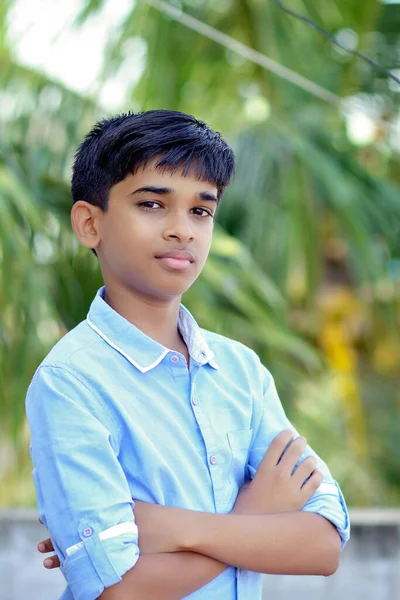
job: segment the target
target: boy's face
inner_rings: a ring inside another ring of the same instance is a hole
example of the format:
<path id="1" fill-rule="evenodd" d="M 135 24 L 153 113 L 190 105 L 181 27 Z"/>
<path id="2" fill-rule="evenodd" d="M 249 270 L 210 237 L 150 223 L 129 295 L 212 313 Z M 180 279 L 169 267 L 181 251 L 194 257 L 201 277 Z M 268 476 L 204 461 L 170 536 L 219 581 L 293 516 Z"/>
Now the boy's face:
<path id="1" fill-rule="evenodd" d="M 214 216 L 217 206 L 217 187 L 209 182 L 199 181 L 193 173 L 184 177 L 181 170 L 174 173 L 156 171 L 152 162 L 111 188 L 109 195 L 109 205 L 106 213 L 96 208 L 96 245 L 92 246 L 96 249 L 106 286 L 115 285 L 125 287 L 142 295 L 156 299 L 170 299 L 183 294 L 193 283 L 201 272 L 209 252 L 212 238 Z M 161 257 L 166 253 L 174 253 L 176 257 Z"/>

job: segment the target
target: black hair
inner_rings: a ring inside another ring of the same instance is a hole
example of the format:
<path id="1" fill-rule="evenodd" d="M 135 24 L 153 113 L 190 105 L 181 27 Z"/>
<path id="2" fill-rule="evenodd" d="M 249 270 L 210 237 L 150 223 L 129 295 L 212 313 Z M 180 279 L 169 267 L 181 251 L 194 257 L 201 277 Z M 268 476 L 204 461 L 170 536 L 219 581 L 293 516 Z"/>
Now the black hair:
<path id="1" fill-rule="evenodd" d="M 150 160 L 157 159 L 156 168 L 162 171 L 175 171 L 181 168 L 184 176 L 191 170 L 202 180 L 214 183 L 218 191 L 219 200 L 234 171 L 234 155 L 232 150 L 217 132 L 211 130 L 207 124 L 188 114 L 181 112 L 166 110 L 152 110 L 147 112 L 122 114 L 97 122 L 76 151 L 72 175 L 72 198 L 74 203 L 80 199 L 100 207 L 103 211 L 107 211 L 110 188 L 124 179 L 129 174 L 133 174 Z"/>

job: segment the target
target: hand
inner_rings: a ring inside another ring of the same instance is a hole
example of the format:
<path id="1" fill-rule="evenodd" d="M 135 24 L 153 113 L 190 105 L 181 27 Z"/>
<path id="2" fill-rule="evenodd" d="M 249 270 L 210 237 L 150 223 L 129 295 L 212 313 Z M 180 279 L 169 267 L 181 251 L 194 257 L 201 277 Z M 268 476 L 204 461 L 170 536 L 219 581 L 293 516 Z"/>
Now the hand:
<path id="1" fill-rule="evenodd" d="M 301 510 L 305 504 L 322 482 L 322 473 L 315 468 L 317 461 L 312 455 L 303 460 L 293 473 L 293 469 L 300 458 L 307 444 L 305 438 L 299 437 L 293 440 L 293 431 L 284 430 L 276 436 L 267 450 L 252 481 L 243 485 L 239 491 L 235 505 L 232 512 L 238 514 L 258 514 L 275 513 Z"/>
<path id="2" fill-rule="evenodd" d="M 39 543 L 37 547 L 39 551 L 43 554 L 45 553 L 54 552 L 54 548 L 51 539 L 47 538 L 48 539 L 43 540 Z M 55 556 L 47 557 L 43 563 L 46 569 L 51 569 L 60 567 L 60 562 L 58 556 L 54 555 Z M 44 524 L 39 517 L 39 523 Z"/>
<path id="3" fill-rule="evenodd" d="M 174 552 L 180 550 L 180 542 L 179 537 L 180 527 L 179 518 L 181 509 L 149 503 L 141 501 L 135 501 L 135 505 L 134 510 L 135 520 L 139 530 L 139 548 L 141 554 L 151 554 L 167 552 Z M 51 539 L 48 538 L 39 542 L 38 547 L 39 552 L 44 553 L 55 552 Z M 49 569 L 57 568 L 61 565 L 58 556 L 54 555 L 45 559 L 44 566 Z M 39 522 L 43 524 L 40 518 Z"/>

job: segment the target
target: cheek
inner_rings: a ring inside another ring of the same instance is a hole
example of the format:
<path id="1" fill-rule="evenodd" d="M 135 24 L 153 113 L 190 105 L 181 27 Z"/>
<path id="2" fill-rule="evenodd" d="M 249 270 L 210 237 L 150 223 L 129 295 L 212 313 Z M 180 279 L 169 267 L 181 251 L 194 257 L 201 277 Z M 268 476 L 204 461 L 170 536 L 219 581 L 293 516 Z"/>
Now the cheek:
<path id="1" fill-rule="evenodd" d="M 140 252 L 144 253 L 146 244 L 143 239 L 146 234 L 145 228 L 138 227 L 128 215 L 121 212 L 119 215 L 109 221 L 102 232 L 102 239 L 104 243 L 104 252 L 107 257 L 108 262 L 113 265 L 113 268 L 117 268 L 118 264 L 122 267 L 124 265 L 131 264 L 136 262 Z"/>
<path id="2" fill-rule="evenodd" d="M 211 245 L 211 240 L 202 240 L 202 243 L 197 245 L 197 253 L 196 270 L 198 274 L 202 271 L 208 257 Z"/>
<path id="3" fill-rule="evenodd" d="M 206 232 L 202 232 L 202 235 L 199 236 L 201 250 L 204 255 L 208 255 L 209 252 L 211 247 L 213 232 L 213 223 Z"/>
<path id="4" fill-rule="evenodd" d="M 106 233 L 109 242 L 114 240 L 114 242 L 118 241 L 119 245 L 126 247 L 134 247 L 140 245 L 144 251 L 145 249 L 144 244 L 148 244 L 154 236 L 152 229 L 149 224 L 133 216 L 132 212 L 128 211 L 121 211 L 121 213 L 109 223 L 108 231 Z"/>

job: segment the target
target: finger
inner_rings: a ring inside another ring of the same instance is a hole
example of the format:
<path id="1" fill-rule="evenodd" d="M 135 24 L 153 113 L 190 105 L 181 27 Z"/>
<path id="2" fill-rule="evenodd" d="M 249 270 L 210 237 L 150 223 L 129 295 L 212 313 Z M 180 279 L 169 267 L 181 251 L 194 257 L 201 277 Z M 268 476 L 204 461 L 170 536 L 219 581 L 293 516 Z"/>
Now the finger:
<path id="1" fill-rule="evenodd" d="M 263 462 L 265 466 L 276 466 L 285 450 L 293 439 L 295 432 L 291 430 L 283 430 L 273 439 L 264 456 L 259 466 L 259 470 L 263 468 Z"/>
<path id="2" fill-rule="evenodd" d="M 52 569 L 60 567 L 60 563 L 59 559 L 57 555 L 54 555 L 54 556 L 46 558 L 43 563 L 44 567 L 48 569 Z"/>
<path id="3" fill-rule="evenodd" d="M 280 461 L 279 466 L 281 469 L 287 471 L 290 476 L 294 468 L 301 456 L 306 447 L 307 443 L 306 439 L 303 437 L 297 437 L 291 442 L 289 446 L 286 450 Z"/>
<path id="4" fill-rule="evenodd" d="M 317 464 L 317 459 L 312 455 L 304 459 L 297 468 L 292 477 L 298 482 L 300 489 L 308 478 L 309 478 L 316 468 Z"/>
<path id="5" fill-rule="evenodd" d="M 311 497 L 312 495 L 317 489 L 321 484 L 323 480 L 323 476 L 322 472 L 317 469 L 315 469 L 306 483 L 305 482 L 302 488 L 302 492 L 307 499 Z"/>
<path id="6" fill-rule="evenodd" d="M 43 553 L 52 552 L 54 552 L 54 549 L 53 544 L 50 538 L 43 540 L 38 544 L 38 550 Z"/>

